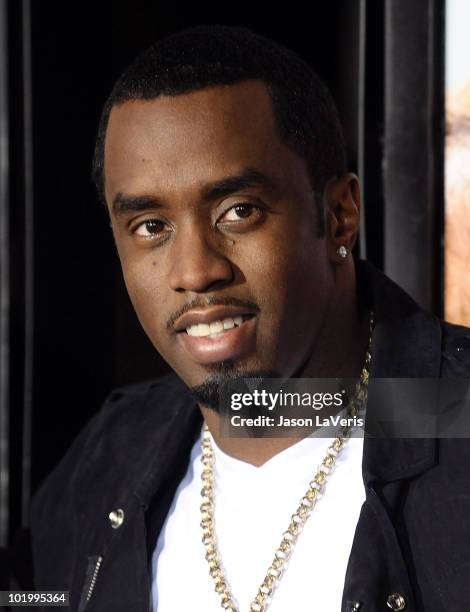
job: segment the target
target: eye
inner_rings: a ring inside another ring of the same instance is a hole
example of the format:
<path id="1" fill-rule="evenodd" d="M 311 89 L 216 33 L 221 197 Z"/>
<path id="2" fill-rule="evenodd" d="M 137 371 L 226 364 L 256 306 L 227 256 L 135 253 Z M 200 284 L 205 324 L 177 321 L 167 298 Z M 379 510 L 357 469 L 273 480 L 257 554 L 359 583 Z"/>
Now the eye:
<path id="1" fill-rule="evenodd" d="M 247 222 L 252 223 L 258 220 L 262 215 L 262 210 L 260 207 L 250 203 L 238 203 L 230 208 L 218 219 L 218 223 L 225 224 L 238 224 Z"/>
<path id="2" fill-rule="evenodd" d="M 160 235 L 164 231 L 165 227 L 165 223 L 157 219 L 149 219 L 142 222 L 134 229 L 134 233 L 139 236 L 147 238 L 154 237 Z"/>

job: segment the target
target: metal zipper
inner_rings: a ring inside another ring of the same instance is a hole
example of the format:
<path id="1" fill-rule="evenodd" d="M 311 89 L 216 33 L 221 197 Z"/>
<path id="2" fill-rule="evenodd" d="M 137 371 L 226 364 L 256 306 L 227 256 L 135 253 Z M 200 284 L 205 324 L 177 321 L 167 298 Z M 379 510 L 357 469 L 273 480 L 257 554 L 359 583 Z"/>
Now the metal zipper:
<path id="1" fill-rule="evenodd" d="M 86 573 L 85 582 L 83 587 L 78 609 L 78 612 L 83 612 L 92 596 L 103 560 L 103 556 L 92 556 L 88 558 L 88 565 Z"/>
<path id="2" fill-rule="evenodd" d="M 103 557 L 99 555 L 96 559 L 95 565 L 91 579 L 91 580 L 87 594 L 86 599 L 87 603 L 89 601 L 92 595 L 96 582 L 98 574 L 100 570 L 103 559 Z"/>

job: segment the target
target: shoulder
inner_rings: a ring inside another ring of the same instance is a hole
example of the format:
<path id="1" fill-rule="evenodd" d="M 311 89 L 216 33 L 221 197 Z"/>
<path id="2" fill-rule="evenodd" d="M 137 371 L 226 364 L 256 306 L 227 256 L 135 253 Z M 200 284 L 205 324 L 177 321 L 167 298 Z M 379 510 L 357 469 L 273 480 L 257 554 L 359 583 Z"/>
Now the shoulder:
<path id="1" fill-rule="evenodd" d="M 142 474 L 155 448 L 164 444 L 163 433 L 177 412 L 188 407 L 188 396 L 186 387 L 173 373 L 161 378 L 116 389 L 110 393 L 100 410 L 94 415 L 79 434 L 64 457 L 42 484 L 33 499 L 31 514 L 31 527 L 36 584 L 46 589 L 59 588 L 60 584 L 69 584 L 80 538 L 76 528 L 84 508 L 97 506 L 108 490 L 116 493 L 132 491 L 136 481 Z M 63 552 L 67 541 L 67 555 Z"/>
<path id="2" fill-rule="evenodd" d="M 104 423 L 109 424 L 116 419 L 120 419 L 124 416 L 131 417 L 131 411 L 136 419 L 140 418 L 132 410 L 144 410 L 149 403 L 162 402 L 180 397 L 187 394 L 187 389 L 183 382 L 173 372 L 159 378 L 124 386 L 112 390 L 106 399 L 98 415 L 100 421 Z"/>
<path id="3" fill-rule="evenodd" d="M 73 482 L 74 475 L 93 459 L 115 446 L 130 448 L 134 439 L 143 441 L 146 433 L 164 426 L 166 420 L 171 418 L 172 413 L 180 405 L 188 400 L 187 388 L 177 376 L 172 373 L 157 379 L 116 388 L 108 396 L 99 410 L 90 420 L 78 435 L 66 454 L 43 484 L 34 501 L 42 497 L 41 491 L 45 489 L 50 493 L 50 483 L 59 480 L 67 474 L 67 482 Z"/>
<path id="4" fill-rule="evenodd" d="M 165 423 L 165 420 L 171 416 L 172 411 L 167 410 L 169 404 L 176 407 L 188 400 L 188 391 L 186 386 L 173 372 L 160 378 L 121 387 L 115 389 L 109 394 L 95 418 L 91 421 L 89 430 L 91 442 L 96 442 L 101 439 L 105 438 L 110 440 L 116 437 L 132 437 L 133 432 L 140 436 L 148 427 L 157 428 Z"/>

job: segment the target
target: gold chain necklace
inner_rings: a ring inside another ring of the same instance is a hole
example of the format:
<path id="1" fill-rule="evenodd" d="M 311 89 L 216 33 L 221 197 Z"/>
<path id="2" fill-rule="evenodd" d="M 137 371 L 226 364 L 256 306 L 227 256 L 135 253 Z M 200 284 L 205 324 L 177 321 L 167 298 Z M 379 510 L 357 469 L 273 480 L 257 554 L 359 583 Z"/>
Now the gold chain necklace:
<path id="1" fill-rule="evenodd" d="M 299 535 L 313 509 L 340 452 L 350 437 L 352 427 L 348 425 L 340 428 L 338 435 L 330 445 L 322 462 L 308 488 L 282 537 L 281 543 L 275 552 L 273 560 L 257 593 L 250 606 L 249 612 L 264 612 L 268 603 L 283 573 L 285 564 L 289 558 Z M 203 487 L 201 491 L 202 501 L 200 508 L 201 512 L 202 541 L 205 548 L 205 557 L 209 566 L 209 573 L 215 584 L 215 591 L 219 594 L 222 608 L 228 612 L 238 612 L 221 565 L 220 558 L 216 542 L 214 516 L 214 455 L 208 428 L 204 425 L 202 441 L 202 453 L 201 460 L 203 465 L 202 476 Z M 360 407 L 365 405 L 371 359 L 371 345 L 373 326 L 373 312 L 370 316 L 368 347 L 359 381 L 352 399 L 348 406 L 348 414 L 352 417 L 357 416 Z"/>

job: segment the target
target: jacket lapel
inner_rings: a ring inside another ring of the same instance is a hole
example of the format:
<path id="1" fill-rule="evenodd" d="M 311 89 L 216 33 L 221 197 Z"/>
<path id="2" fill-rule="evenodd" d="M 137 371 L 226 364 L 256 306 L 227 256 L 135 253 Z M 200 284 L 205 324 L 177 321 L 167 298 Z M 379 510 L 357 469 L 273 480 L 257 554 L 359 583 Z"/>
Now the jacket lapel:
<path id="1" fill-rule="evenodd" d="M 357 271 L 359 292 L 365 296 L 370 308 L 374 311 L 375 324 L 372 341 L 372 357 L 371 378 L 436 378 L 440 377 L 441 361 L 441 327 L 438 319 L 422 310 L 403 290 L 367 262 L 358 262 Z M 434 464 L 436 453 L 436 439 L 422 438 L 366 438 L 364 442 L 363 465 L 363 475 L 366 488 L 375 481 L 388 482 L 393 480 L 409 478 L 423 472 Z"/>
<path id="2" fill-rule="evenodd" d="M 148 612 L 150 587 L 147 550 L 148 527 L 146 512 L 154 499 L 161 515 L 166 515 L 164 491 L 177 477 L 189 457 L 189 450 L 200 427 L 200 414 L 189 397 L 183 384 L 175 375 L 162 384 L 157 382 L 158 389 L 150 387 L 144 402 L 129 407 L 124 411 L 120 434 L 109 438 L 107 449 L 101 449 L 96 458 L 91 457 L 80 479 L 83 489 L 78 492 L 77 501 L 79 508 L 82 560 L 76 567 L 73 589 L 74 601 L 83 600 L 82 609 L 87 612 L 110 610 L 132 610 L 138 612 Z M 124 514 L 123 525 L 113 529 L 107 515 L 118 509 Z M 93 566 L 88 574 L 96 573 L 95 580 L 84 580 L 87 559 Z M 95 559 L 102 559 L 101 568 L 97 573 Z M 116 589 L 118 583 L 126 584 L 126 589 Z M 103 461 L 103 456 L 112 460 Z"/>
<path id="3" fill-rule="evenodd" d="M 406 610 L 415 610 L 415 594 L 409 579 L 410 571 L 400 539 L 393 521 L 405 493 L 408 479 L 417 476 L 435 465 L 437 454 L 437 440 L 426 438 L 378 438 L 366 437 L 364 441 L 363 462 L 363 477 L 366 490 L 366 500 L 361 511 L 348 565 L 343 596 L 343 611 L 386 609 L 388 597 L 395 593 L 401 594 L 406 600 Z M 371 378 L 436 378 L 440 376 L 441 362 L 441 328 L 438 320 L 418 307 L 409 296 L 375 268 L 365 262 L 358 262 L 357 268 L 359 293 L 366 298 L 367 306 L 374 311 L 375 325 L 372 342 L 372 359 Z"/>

